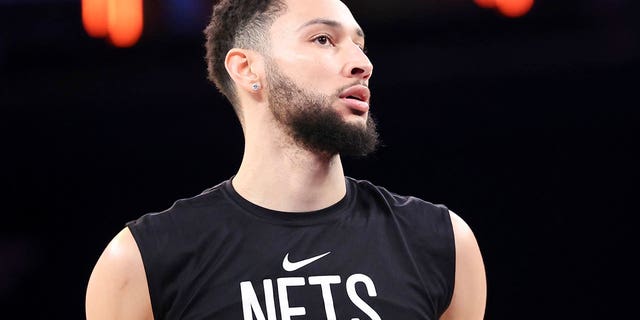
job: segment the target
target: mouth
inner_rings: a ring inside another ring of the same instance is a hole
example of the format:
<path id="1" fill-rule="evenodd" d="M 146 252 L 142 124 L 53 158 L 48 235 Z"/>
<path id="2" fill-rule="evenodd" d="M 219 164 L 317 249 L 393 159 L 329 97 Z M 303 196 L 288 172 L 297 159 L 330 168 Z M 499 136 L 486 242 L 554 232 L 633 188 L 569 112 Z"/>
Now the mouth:
<path id="1" fill-rule="evenodd" d="M 370 90 L 366 86 L 362 85 L 356 85 L 346 89 L 340 94 L 339 98 L 346 103 L 349 107 L 355 111 L 360 114 L 365 113 L 369 110 Z"/>
<path id="2" fill-rule="evenodd" d="M 360 97 L 351 95 L 349 96 L 347 96 L 346 99 L 355 99 L 360 101 L 364 101 L 364 99 Z"/>
<path id="3" fill-rule="evenodd" d="M 353 86 L 348 88 L 343 91 L 342 92 L 339 97 L 349 99 L 353 99 L 364 102 L 369 103 L 370 95 L 370 91 L 367 86 L 361 85 L 355 85 Z"/>

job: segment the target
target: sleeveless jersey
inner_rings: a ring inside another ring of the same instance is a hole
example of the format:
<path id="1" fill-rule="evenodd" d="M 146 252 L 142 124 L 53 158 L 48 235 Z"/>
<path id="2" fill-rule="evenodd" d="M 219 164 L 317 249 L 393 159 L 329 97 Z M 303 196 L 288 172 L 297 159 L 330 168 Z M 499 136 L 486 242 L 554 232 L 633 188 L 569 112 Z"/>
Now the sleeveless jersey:
<path id="1" fill-rule="evenodd" d="M 177 201 L 166 211 L 146 214 L 127 224 L 140 250 L 147 278 L 153 313 L 156 320 L 165 319 L 269 320 L 336 319 L 437 320 L 449 304 L 453 293 L 455 262 L 454 237 L 449 213 L 446 207 L 429 203 L 418 198 L 398 195 L 364 180 L 357 180 L 346 177 L 346 196 L 330 207 L 317 211 L 301 213 L 285 213 L 260 207 L 241 197 L 228 180 L 192 198 Z"/>

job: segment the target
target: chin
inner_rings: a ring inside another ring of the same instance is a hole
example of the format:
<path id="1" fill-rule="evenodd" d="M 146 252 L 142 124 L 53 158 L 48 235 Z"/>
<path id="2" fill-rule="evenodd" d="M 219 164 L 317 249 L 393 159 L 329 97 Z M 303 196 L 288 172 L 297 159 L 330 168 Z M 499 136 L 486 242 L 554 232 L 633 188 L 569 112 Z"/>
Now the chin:
<path id="1" fill-rule="evenodd" d="M 366 127 L 366 124 L 368 119 L 368 115 L 366 114 L 358 115 L 360 114 L 350 114 L 344 117 L 345 122 L 362 126 L 362 127 Z"/>

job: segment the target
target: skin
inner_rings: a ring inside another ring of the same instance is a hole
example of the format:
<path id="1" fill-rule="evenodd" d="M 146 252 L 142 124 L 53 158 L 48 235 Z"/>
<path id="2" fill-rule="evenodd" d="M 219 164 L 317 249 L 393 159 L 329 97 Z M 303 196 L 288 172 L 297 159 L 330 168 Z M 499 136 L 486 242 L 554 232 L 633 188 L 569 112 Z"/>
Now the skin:
<path id="1" fill-rule="evenodd" d="M 253 203 L 266 208 L 290 213 L 319 210 L 337 202 L 347 194 L 340 155 L 308 151 L 296 144 L 274 117 L 268 103 L 269 85 L 265 71 L 268 59 L 257 51 L 233 49 L 228 52 L 225 62 L 226 68 L 235 83 L 240 103 L 240 117 L 245 138 L 245 148 L 242 163 L 232 182 L 238 193 Z M 347 7 L 338 0 L 289 0 L 287 12 L 275 20 L 270 30 L 270 59 L 282 73 L 293 80 L 301 87 L 335 98 L 330 105 L 347 122 L 364 127 L 369 113 L 357 110 L 335 95 L 338 89 L 358 83 L 367 86 L 374 67 L 363 51 L 364 39 L 360 28 Z M 89 281 L 86 298 L 86 313 L 89 320 L 114 319 L 153 319 L 145 273 L 139 250 L 129 230 L 125 227 L 108 245 L 97 262 Z M 484 266 L 478 245 L 471 229 L 459 216 L 451 211 L 456 247 L 456 270 L 454 294 L 450 306 L 440 319 L 447 320 L 483 320 L 486 300 L 486 282 Z M 258 82 L 262 89 L 255 91 L 250 87 Z"/>

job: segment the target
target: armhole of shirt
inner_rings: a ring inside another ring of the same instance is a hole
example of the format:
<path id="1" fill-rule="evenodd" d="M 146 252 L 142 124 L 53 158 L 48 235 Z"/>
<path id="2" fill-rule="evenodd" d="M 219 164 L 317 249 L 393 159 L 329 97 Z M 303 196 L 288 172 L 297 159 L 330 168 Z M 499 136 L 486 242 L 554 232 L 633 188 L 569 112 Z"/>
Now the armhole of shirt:
<path id="1" fill-rule="evenodd" d="M 437 205 L 443 213 L 443 217 L 445 220 L 448 236 L 447 234 L 448 243 L 450 243 L 450 248 L 448 248 L 449 254 L 451 258 L 452 264 L 446 269 L 450 270 L 449 274 L 447 275 L 449 279 L 447 288 L 448 288 L 446 296 L 442 307 L 439 311 L 439 315 L 441 315 L 448 309 L 451 304 L 453 297 L 455 286 L 456 266 L 457 262 L 456 257 L 456 250 L 455 235 L 453 229 L 453 222 L 451 218 L 451 214 L 449 210 L 446 206 L 439 204 L 441 205 Z"/>
<path id="2" fill-rule="evenodd" d="M 148 254 L 148 250 L 143 239 L 141 233 L 138 233 L 142 231 L 138 229 L 140 221 L 140 219 L 127 222 L 125 227 L 128 227 L 133 237 L 142 260 L 143 264 L 144 272 L 146 279 L 147 284 L 147 288 L 149 295 L 154 319 L 158 320 L 164 318 L 159 314 L 158 303 L 158 299 L 154 293 L 159 292 L 155 287 L 155 283 L 152 276 L 150 274 L 149 266 L 152 265 L 149 259 Z"/>

